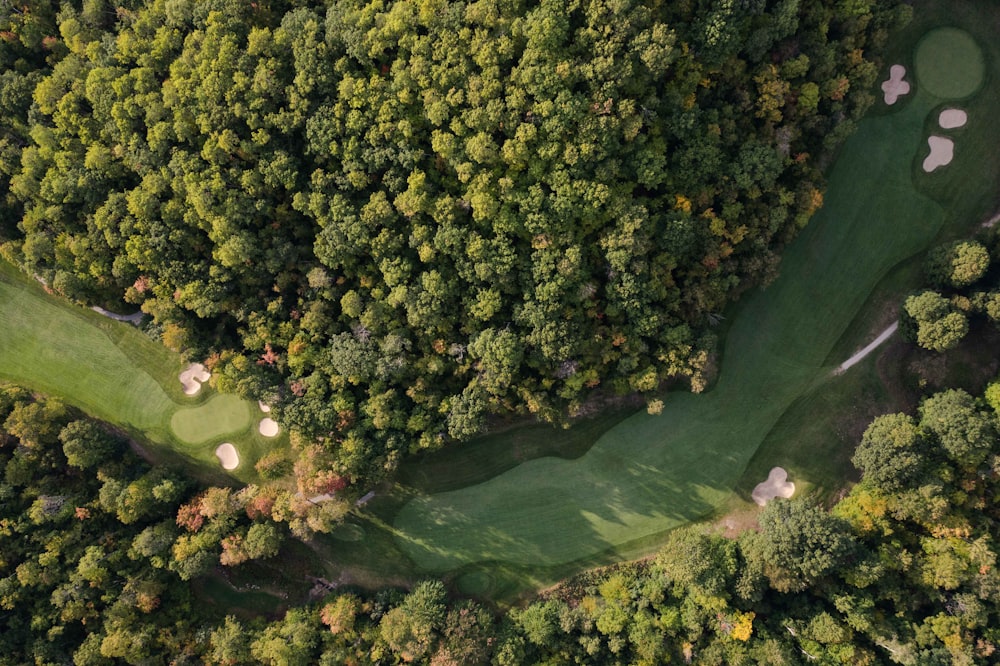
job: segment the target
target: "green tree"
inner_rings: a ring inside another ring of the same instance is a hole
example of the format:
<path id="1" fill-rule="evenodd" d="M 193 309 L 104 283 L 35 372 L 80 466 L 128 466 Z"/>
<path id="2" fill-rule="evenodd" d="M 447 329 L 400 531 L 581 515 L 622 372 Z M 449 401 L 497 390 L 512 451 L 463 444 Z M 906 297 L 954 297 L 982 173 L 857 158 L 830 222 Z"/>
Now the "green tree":
<path id="1" fill-rule="evenodd" d="M 902 325 L 904 332 L 910 332 L 917 343 L 924 348 L 940 352 L 955 347 L 968 332 L 968 320 L 964 313 L 952 310 L 948 300 L 936 292 L 926 290 L 907 298 L 904 304 L 905 315 Z"/>
<path id="2" fill-rule="evenodd" d="M 316 662 L 316 651 L 319 636 L 315 619 L 309 611 L 304 609 L 292 609 L 287 612 L 282 620 L 269 624 L 251 644 L 251 656 L 259 662 L 276 666 L 305 666 Z"/>
<path id="3" fill-rule="evenodd" d="M 743 549 L 749 558 L 760 562 L 774 589 L 781 591 L 801 591 L 828 575 L 835 573 L 854 551 L 856 546 L 845 522 L 827 513 L 818 507 L 802 500 L 776 500 L 769 502 L 759 517 L 760 531 L 745 540 Z"/>
<path id="4" fill-rule="evenodd" d="M 889 492 L 901 489 L 919 477 L 921 471 L 927 463 L 926 459 L 929 449 L 915 420 L 904 414 L 891 414 L 876 418 L 865 431 L 852 459 L 853 464 L 864 473 L 863 482 L 881 490 Z"/>
<path id="5" fill-rule="evenodd" d="M 973 397 L 961 389 L 952 389 L 934 395 L 924 400 L 920 407 L 920 427 L 938 442 L 950 458 L 962 466 L 972 468 L 982 464 L 992 450 L 997 437 L 993 417 L 980 409 Z"/>
<path id="6" fill-rule="evenodd" d="M 267 559 L 277 555 L 282 541 L 282 536 L 277 526 L 270 522 L 254 523 L 248 530 L 244 545 L 247 554 L 250 559 Z"/>
<path id="7" fill-rule="evenodd" d="M 443 584 L 439 580 L 421 582 L 408 594 L 401 604 L 384 615 L 379 624 L 380 636 L 400 658 L 406 661 L 420 660 L 428 654 L 436 640 L 446 618 L 445 591 Z"/>
<path id="8" fill-rule="evenodd" d="M 236 666 L 249 662 L 251 658 L 250 644 L 253 639 L 253 634 L 233 616 L 226 616 L 223 624 L 215 628 L 211 633 L 209 640 L 209 649 L 205 656 L 207 663 L 222 666 Z"/>
<path id="9" fill-rule="evenodd" d="M 933 285 L 940 287 L 950 287 L 960 289 L 974 284 L 984 276 L 990 265 L 990 256 L 987 248 L 977 241 L 965 240 L 934 248 L 928 255 L 925 266 L 926 275 Z"/>

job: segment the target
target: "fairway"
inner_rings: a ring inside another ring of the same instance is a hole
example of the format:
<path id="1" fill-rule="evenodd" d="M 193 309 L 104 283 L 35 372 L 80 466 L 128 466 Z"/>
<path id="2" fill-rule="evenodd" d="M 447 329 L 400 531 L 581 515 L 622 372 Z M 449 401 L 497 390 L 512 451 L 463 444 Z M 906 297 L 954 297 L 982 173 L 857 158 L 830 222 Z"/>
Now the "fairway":
<path id="1" fill-rule="evenodd" d="M 254 479 L 253 465 L 259 457 L 276 446 L 285 445 L 285 439 L 267 442 L 255 433 L 257 406 L 236 396 L 207 390 L 193 398 L 184 395 L 177 373 L 186 365 L 181 358 L 129 325 L 109 319 L 46 294 L 38 284 L 17 272 L 14 267 L 0 260 L 0 319 L 5 333 L 0 340 L 0 378 L 64 400 L 91 415 L 124 428 L 154 444 L 182 453 L 186 458 L 214 470 L 222 469 L 213 451 L 222 438 L 227 436 L 241 454 L 240 479 Z"/>
<path id="2" fill-rule="evenodd" d="M 928 118 L 947 100 L 976 92 L 983 79 L 983 54 L 966 32 L 937 30 L 922 42 L 918 76 L 922 84 L 898 111 L 865 119 L 843 148 L 830 174 L 825 206 L 784 255 L 780 278 L 766 289 L 750 294 L 740 308 L 726 341 L 718 385 L 704 395 L 669 393 L 661 416 L 635 415 L 605 433 L 584 456 L 571 460 L 549 457 L 531 460 L 482 483 L 448 492 L 417 497 L 401 509 L 395 519 L 396 538 L 402 550 L 423 570 L 441 572 L 477 562 L 494 561 L 538 567 L 571 562 L 676 527 L 708 514 L 728 499 L 758 447 L 788 408 L 799 398 L 832 376 L 825 360 L 880 280 L 897 264 L 929 247 L 945 222 L 945 209 L 916 189 L 913 181 L 926 150 Z M 979 189 L 994 185 L 971 177 L 978 172 L 958 138 L 954 163 L 923 179 L 966 176 Z"/>

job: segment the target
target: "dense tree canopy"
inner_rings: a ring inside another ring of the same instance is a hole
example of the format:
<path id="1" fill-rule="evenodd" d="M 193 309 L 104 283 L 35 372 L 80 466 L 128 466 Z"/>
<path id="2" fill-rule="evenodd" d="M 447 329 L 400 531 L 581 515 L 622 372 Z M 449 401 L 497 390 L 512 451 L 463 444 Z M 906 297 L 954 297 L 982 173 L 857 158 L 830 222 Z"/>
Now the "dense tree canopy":
<path id="1" fill-rule="evenodd" d="M 929 288 L 923 289 L 905 298 L 901 314 L 901 330 L 907 339 L 929 350 L 939 352 L 953 348 L 961 342 L 977 320 L 990 322 L 994 326 L 1000 326 L 1000 276 L 992 269 L 1000 255 L 1000 232 L 996 226 L 978 231 L 978 239 L 956 241 L 933 248 L 926 257 L 924 268 Z"/>
<path id="2" fill-rule="evenodd" d="M 194 489 L 126 454 L 112 434 L 52 400 L 42 400 L 14 387 L 0 390 L 0 509 L 0 664 L 171 664 L 386 664 L 407 663 L 515 666 L 530 664 L 802 664 L 994 664 L 1000 638 L 1000 572 L 997 568 L 996 494 L 1000 488 L 1000 436 L 990 390 L 983 401 L 956 389 L 926 397 L 917 417 L 896 413 L 877 418 L 865 434 L 855 459 L 865 469 L 860 483 L 828 513 L 805 500 L 774 500 L 759 514 L 759 527 L 731 540 L 698 526 L 674 531 L 655 558 L 584 573 L 507 613 L 492 613 L 473 601 L 450 598 L 441 581 L 422 581 L 408 592 L 390 589 L 368 595 L 342 588 L 272 618 L 222 617 L 195 600 L 183 579 L 199 576 L 232 556 L 234 546 L 268 557 L 281 526 L 262 517 L 262 504 L 247 504 L 240 513 L 257 515 L 249 528 L 237 515 L 241 497 L 227 488 Z M 86 438 L 106 446 L 84 469 L 70 464 L 62 453 L 67 442 Z M 177 565 L 193 559 L 204 563 L 190 569 Z"/>
<path id="3" fill-rule="evenodd" d="M 844 137 L 869 102 L 876 71 L 872 58 L 908 9 L 891 0 L 640 1 L 431 0 L 238 3 L 159 0 L 115 6 L 96 0 L 53 6 L 39 0 L 5 16 L 11 37 L 0 46 L 11 71 L 3 75 L 6 142 L 0 146 L 0 176 L 11 183 L 2 226 L 6 254 L 71 298 L 113 306 L 124 298 L 153 317 L 152 329 L 168 346 L 210 356 L 219 386 L 273 402 L 283 423 L 328 444 L 335 471 L 356 481 L 393 470 L 400 455 L 478 433 L 490 412 L 515 410 L 556 420 L 574 412 L 597 386 L 619 392 L 652 392 L 669 377 L 687 378 L 698 391 L 712 342 L 706 326 L 732 296 L 775 273 L 779 250 L 822 204 L 821 158 Z"/>

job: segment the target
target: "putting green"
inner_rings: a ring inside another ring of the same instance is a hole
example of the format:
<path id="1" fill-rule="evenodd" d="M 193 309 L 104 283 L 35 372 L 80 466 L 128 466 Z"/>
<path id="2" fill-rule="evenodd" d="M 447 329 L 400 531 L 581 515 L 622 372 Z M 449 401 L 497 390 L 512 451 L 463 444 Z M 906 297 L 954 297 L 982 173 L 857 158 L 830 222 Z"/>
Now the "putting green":
<path id="1" fill-rule="evenodd" d="M 952 27 L 946 27 L 931 31 L 922 38 L 917 47 L 915 57 L 916 76 L 920 86 L 932 95 L 944 99 L 961 99 L 970 96 L 980 88 L 985 78 L 985 65 L 984 54 L 972 36 L 964 30 Z"/>
<path id="2" fill-rule="evenodd" d="M 832 376 L 824 361 L 876 285 L 895 265 L 929 247 L 945 220 L 943 207 L 914 188 L 914 161 L 926 145 L 925 122 L 941 98 L 970 94 L 982 83 L 982 56 L 976 45 L 960 46 L 967 33 L 950 30 L 931 32 L 923 42 L 924 72 L 932 77 L 937 87 L 921 87 L 910 103 L 892 115 L 866 118 L 846 143 L 829 175 L 825 206 L 784 254 L 781 277 L 766 289 L 750 295 L 739 310 L 727 338 L 718 385 L 704 395 L 668 394 L 661 416 L 638 413 L 605 433 L 585 455 L 573 460 L 550 457 L 531 460 L 480 484 L 413 499 L 396 514 L 394 525 L 398 545 L 423 571 L 442 572 L 478 562 L 496 561 L 532 567 L 554 566 L 591 557 L 636 540 L 653 536 L 706 515 L 726 501 L 761 442 L 783 414 L 800 397 Z M 943 48 L 948 36 L 961 38 L 948 60 L 930 54 Z M 971 65 L 971 73 L 946 69 L 947 63 L 956 68 Z M 963 83 L 946 83 L 948 76 Z"/>
<path id="3" fill-rule="evenodd" d="M 215 394 L 200 406 L 177 409 L 171 417 L 170 426 L 177 438 L 188 444 L 203 444 L 227 435 L 240 434 L 249 428 L 251 421 L 251 404 L 237 396 L 230 394 Z"/>

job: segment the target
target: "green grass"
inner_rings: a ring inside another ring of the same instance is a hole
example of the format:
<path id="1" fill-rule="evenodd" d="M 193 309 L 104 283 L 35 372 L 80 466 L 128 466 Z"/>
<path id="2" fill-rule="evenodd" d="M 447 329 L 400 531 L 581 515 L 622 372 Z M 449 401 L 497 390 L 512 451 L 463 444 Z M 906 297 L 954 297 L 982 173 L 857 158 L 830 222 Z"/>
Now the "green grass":
<path id="1" fill-rule="evenodd" d="M 874 354 L 842 377 L 799 399 L 766 437 L 736 489 L 745 497 L 773 464 L 783 464 L 806 491 L 826 500 L 841 487 L 843 479 L 852 479 L 858 473 L 848 461 L 861 432 L 873 415 L 913 409 L 919 396 L 936 387 L 963 385 L 974 391 L 994 372 L 971 366 L 970 358 L 988 358 L 989 354 L 972 355 L 966 348 L 978 344 L 971 341 L 943 358 L 900 343 L 890 340 L 879 369 L 879 354 Z M 937 26 L 961 24 L 983 48 L 980 56 L 985 66 L 977 94 L 959 104 L 941 104 L 925 119 L 924 134 L 943 133 L 937 123 L 938 110 L 952 105 L 968 110 L 970 121 L 966 128 L 944 132 L 956 140 L 956 160 L 948 167 L 927 175 L 919 167 L 920 153 L 914 167 L 914 180 L 920 190 L 936 199 L 946 211 L 944 225 L 934 244 L 972 235 L 980 222 L 992 216 L 1000 205 L 1000 191 L 991 185 L 1000 178 L 1000 153 L 991 120 L 1000 106 L 1000 89 L 995 72 L 1000 61 L 1000 46 L 994 36 L 1000 32 L 1000 14 L 993 3 L 983 0 L 976 2 L 946 3 L 929 1 L 918 4 L 915 19 L 892 44 L 886 64 L 899 62 L 911 67 L 911 57 L 928 56 L 926 35 L 944 35 Z M 881 282 L 828 357 L 827 364 L 836 365 L 866 343 L 896 318 L 904 296 L 923 283 L 920 255 L 894 268 Z M 949 376 L 945 382 L 920 387 L 908 379 L 909 373 L 901 370 L 929 355 L 948 364 Z M 897 111 L 876 105 L 873 114 L 886 115 Z M 915 67 L 922 84 L 927 66 Z M 913 98 L 903 97 L 900 103 L 907 106 Z M 979 85 L 970 78 L 965 86 Z M 946 62 L 938 57 L 935 67 Z"/>
<path id="2" fill-rule="evenodd" d="M 200 405 L 193 407 L 185 407 L 175 410 L 171 418 L 170 425 L 177 438 L 188 444 L 199 444 L 229 435 L 237 436 L 247 434 L 249 429 L 257 425 L 251 422 L 252 410 L 256 412 L 256 407 L 234 395 L 228 394 L 216 394 Z"/>
<path id="3" fill-rule="evenodd" d="M 128 324 L 116 322 L 45 293 L 39 285 L 7 263 L 0 260 L 0 317 L 5 331 L 0 343 L 0 378 L 61 399 L 98 418 L 124 428 L 137 438 L 168 452 L 179 454 L 181 459 L 215 472 L 221 469 L 213 450 L 225 437 L 235 445 L 241 457 L 241 465 L 232 474 L 243 481 L 256 479 L 253 463 L 273 447 L 288 445 L 286 436 L 267 441 L 256 432 L 257 406 L 232 395 L 218 394 L 206 387 L 196 396 L 185 396 L 177 376 L 185 364 L 179 355 L 170 352 Z"/>
<path id="4" fill-rule="evenodd" d="M 418 495 L 397 513 L 393 527 L 400 547 L 422 570 L 442 572 L 490 561 L 540 570 L 654 541 L 666 530 L 710 514 L 731 500 L 733 487 L 747 492 L 747 469 L 758 472 L 773 463 L 769 456 L 754 457 L 762 442 L 778 439 L 800 483 L 839 488 L 847 465 L 843 442 L 823 440 L 821 419 L 809 428 L 811 414 L 843 408 L 846 396 L 873 385 L 870 366 L 860 365 L 841 379 L 831 380 L 829 356 L 875 289 L 896 266 L 926 249 L 946 226 L 946 210 L 922 190 L 946 203 L 963 190 L 975 190 L 970 209 L 979 205 L 992 183 L 980 177 L 977 152 L 996 144 L 992 131 L 974 112 L 968 130 L 958 138 L 955 162 L 932 175 L 919 172 L 932 115 L 945 101 L 924 84 L 897 111 L 867 118 L 844 146 L 831 172 L 825 207 L 786 253 L 780 278 L 766 290 L 746 297 L 728 334 L 718 385 L 705 395 L 669 394 L 662 416 L 634 415 L 604 434 L 585 454 L 572 460 L 548 457 L 528 461 L 484 482 L 445 493 Z M 973 72 L 979 65 L 977 52 L 959 43 L 953 56 L 970 58 Z M 808 444 L 813 437 L 826 447 L 818 450 Z M 823 458 L 838 472 L 824 472 Z M 473 576 L 471 588 L 481 584 L 483 576 Z M 885 397 L 872 392 L 867 397 L 876 402 Z"/>
<path id="5" fill-rule="evenodd" d="M 914 59 L 918 83 L 931 94 L 942 99 L 961 99 L 970 96 L 979 89 L 984 79 L 985 65 L 982 52 L 975 40 L 968 32 L 956 28 L 947 27 L 936 29 L 926 34 L 918 44 Z"/>

